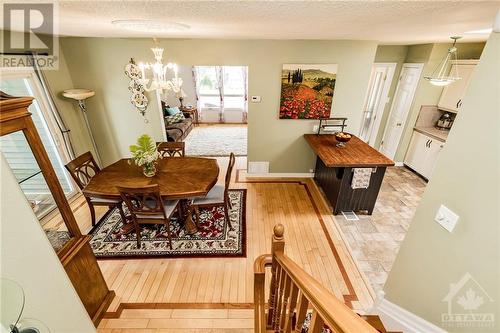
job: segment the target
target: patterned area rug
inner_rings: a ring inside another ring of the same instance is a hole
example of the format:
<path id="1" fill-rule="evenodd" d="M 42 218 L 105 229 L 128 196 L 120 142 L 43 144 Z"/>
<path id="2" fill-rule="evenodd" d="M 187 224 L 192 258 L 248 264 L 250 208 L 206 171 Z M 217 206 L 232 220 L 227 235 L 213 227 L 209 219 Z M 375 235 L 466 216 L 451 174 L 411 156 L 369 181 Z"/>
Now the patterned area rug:
<path id="1" fill-rule="evenodd" d="M 200 126 L 194 127 L 185 140 L 186 146 L 186 155 L 195 156 L 229 156 L 232 151 L 237 156 L 247 156 L 247 126 L 212 125 L 210 126 Z"/>
<path id="2" fill-rule="evenodd" d="M 171 219 L 170 226 L 172 237 L 172 250 L 170 250 L 165 225 L 147 225 L 141 226 L 141 248 L 137 247 L 135 231 L 123 236 L 120 231 L 123 224 L 117 208 L 113 210 L 105 216 L 101 220 L 92 230 L 90 244 L 97 258 L 127 258 L 150 257 L 244 257 L 246 253 L 246 223 L 245 219 L 246 199 L 246 189 L 229 190 L 229 194 L 232 205 L 230 212 L 230 219 L 234 229 L 230 231 L 225 219 L 223 207 L 200 208 L 200 224 L 199 231 L 193 235 L 186 234 L 183 223 L 180 223 L 176 215 Z"/>

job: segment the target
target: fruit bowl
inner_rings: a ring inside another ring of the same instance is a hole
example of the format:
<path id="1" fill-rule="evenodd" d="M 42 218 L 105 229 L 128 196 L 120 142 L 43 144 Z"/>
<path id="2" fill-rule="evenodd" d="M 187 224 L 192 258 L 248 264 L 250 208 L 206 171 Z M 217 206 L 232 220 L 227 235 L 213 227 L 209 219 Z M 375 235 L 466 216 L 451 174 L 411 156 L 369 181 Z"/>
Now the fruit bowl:
<path id="1" fill-rule="evenodd" d="M 338 147 L 342 147 L 341 148 L 345 147 L 347 142 L 351 140 L 352 136 L 351 134 L 344 132 L 338 132 L 334 135 L 337 142 L 339 142 L 335 145 Z"/>

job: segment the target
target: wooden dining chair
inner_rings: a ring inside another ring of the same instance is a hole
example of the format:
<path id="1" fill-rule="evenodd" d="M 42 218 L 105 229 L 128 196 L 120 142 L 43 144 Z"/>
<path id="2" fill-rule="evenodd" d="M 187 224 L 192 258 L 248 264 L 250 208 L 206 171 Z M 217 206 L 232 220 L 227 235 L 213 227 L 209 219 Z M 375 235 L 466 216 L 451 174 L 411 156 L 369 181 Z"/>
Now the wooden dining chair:
<path id="1" fill-rule="evenodd" d="M 65 165 L 66 168 L 81 191 L 90 181 L 94 176 L 100 172 L 100 169 L 90 152 L 86 152 Z M 101 198 L 92 196 L 84 195 L 90 210 L 91 216 L 92 226 L 95 226 L 96 221 L 94 206 L 108 206 L 109 209 L 118 208 L 122 219 L 125 223 L 125 217 L 122 206 L 122 200 Z"/>
<path id="2" fill-rule="evenodd" d="M 170 218 L 177 209 L 180 215 L 179 209 L 179 200 L 162 200 L 160 193 L 160 189 L 158 184 L 155 184 L 142 187 L 117 187 L 121 197 L 129 209 L 136 233 L 137 241 L 137 246 L 140 247 L 141 239 L 141 235 L 140 224 L 164 224 L 167 230 L 170 249 L 172 249 L 172 241 L 170 227 Z"/>
<path id="3" fill-rule="evenodd" d="M 157 147 L 158 151 L 162 157 L 184 157 L 185 155 L 185 143 L 183 142 L 157 142 Z"/>
<path id="4" fill-rule="evenodd" d="M 196 218 L 196 222 L 198 226 L 200 222 L 199 217 L 199 208 L 204 207 L 223 206 L 224 208 L 226 222 L 229 224 L 230 230 L 234 230 L 229 217 L 229 209 L 233 208 L 229 198 L 229 194 L 228 194 L 232 170 L 234 166 L 235 162 L 235 156 L 232 152 L 229 158 L 229 162 L 225 177 L 225 185 L 216 185 L 210 190 L 206 196 L 193 199 L 192 206 L 194 210 Z"/>

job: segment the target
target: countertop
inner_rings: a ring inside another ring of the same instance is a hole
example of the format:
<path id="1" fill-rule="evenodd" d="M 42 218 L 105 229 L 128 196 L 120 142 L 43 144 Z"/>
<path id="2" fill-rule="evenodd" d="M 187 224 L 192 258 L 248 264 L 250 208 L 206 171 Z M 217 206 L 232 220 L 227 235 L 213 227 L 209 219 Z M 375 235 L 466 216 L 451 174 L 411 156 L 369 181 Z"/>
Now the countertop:
<path id="1" fill-rule="evenodd" d="M 337 142 L 334 136 L 325 134 L 320 135 L 314 134 L 304 134 L 304 137 L 318 157 L 320 158 L 327 167 L 360 167 L 393 166 L 394 162 L 376 150 L 360 139 L 353 135 L 351 139 L 344 148 L 336 147 Z"/>
<path id="2" fill-rule="evenodd" d="M 418 126 L 413 129 L 421 133 L 432 137 L 443 142 L 445 142 L 447 139 L 449 132 L 449 130 L 440 130 L 434 127 L 422 127 Z"/>

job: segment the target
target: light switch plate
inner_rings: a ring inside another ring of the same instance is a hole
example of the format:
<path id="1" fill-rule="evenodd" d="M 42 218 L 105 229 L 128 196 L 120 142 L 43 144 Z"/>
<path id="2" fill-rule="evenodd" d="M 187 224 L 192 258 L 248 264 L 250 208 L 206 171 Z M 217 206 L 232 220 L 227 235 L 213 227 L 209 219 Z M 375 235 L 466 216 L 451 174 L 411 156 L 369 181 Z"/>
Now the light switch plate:
<path id="1" fill-rule="evenodd" d="M 459 216 L 444 205 L 441 205 L 439 208 L 437 213 L 435 217 L 435 221 L 441 225 L 444 228 L 450 232 L 452 232 L 458 222 Z"/>
<path id="2" fill-rule="evenodd" d="M 261 96 L 251 96 L 251 101 L 254 103 L 260 103 L 261 101 Z"/>

